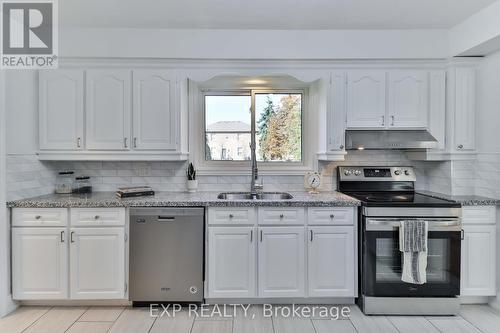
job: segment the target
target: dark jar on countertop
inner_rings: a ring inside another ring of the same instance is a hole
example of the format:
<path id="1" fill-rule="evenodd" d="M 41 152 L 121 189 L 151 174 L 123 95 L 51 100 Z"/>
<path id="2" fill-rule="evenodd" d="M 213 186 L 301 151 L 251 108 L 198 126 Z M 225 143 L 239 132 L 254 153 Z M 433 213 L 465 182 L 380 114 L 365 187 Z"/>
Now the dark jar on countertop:
<path id="1" fill-rule="evenodd" d="M 90 183 L 90 177 L 88 176 L 80 176 L 75 178 L 75 187 L 73 191 L 73 193 L 80 194 L 92 193 L 92 187 Z"/>

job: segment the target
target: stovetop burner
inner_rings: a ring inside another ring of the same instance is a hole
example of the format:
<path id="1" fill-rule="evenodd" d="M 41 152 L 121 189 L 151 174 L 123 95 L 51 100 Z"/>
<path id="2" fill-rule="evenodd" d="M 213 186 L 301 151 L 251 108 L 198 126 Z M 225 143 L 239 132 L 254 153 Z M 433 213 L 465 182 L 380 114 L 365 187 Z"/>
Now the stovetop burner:
<path id="1" fill-rule="evenodd" d="M 447 207 L 460 206 L 452 201 L 444 200 L 413 192 L 344 192 L 344 193 L 361 201 L 364 206 L 400 206 L 411 207 L 415 206 L 436 207 Z"/>

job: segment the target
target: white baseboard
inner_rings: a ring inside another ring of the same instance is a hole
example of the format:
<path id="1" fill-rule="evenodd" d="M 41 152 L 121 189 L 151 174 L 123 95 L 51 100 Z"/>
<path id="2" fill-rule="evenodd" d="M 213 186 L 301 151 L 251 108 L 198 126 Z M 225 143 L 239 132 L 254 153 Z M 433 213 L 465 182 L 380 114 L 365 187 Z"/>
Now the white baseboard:
<path id="1" fill-rule="evenodd" d="M 463 304 L 488 304 L 490 297 L 486 296 L 460 296 L 460 303 Z"/>

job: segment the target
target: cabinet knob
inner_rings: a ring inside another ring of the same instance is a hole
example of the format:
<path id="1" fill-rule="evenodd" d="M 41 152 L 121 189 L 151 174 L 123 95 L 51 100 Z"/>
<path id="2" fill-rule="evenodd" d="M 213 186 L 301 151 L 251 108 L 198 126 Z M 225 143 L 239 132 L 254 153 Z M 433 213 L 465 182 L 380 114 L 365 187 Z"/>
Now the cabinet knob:
<path id="1" fill-rule="evenodd" d="M 96 220 L 97 220 L 101 217 L 99 215 L 95 215 L 94 218 Z"/>
<path id="2" fill-rule="evenodd" d="M 463 149 L 464 145 L 463 147 L 463 144 L 460 144 L 456 147 L 459 149 Z"/>
<path id="3" fill-rule="evenodd" d="M 339 147 L 341 150 L 344 149 L 344 145 L 340 145 Z"/>
<path id="4" fill-rule="evenodd" d="M 279 216 L 281 219 L 284 218 L 284 214 L 280 214 L 280 216 Z"/>
<path id="5" fill-rule="evenodd" d="M 231 219 L 235 216 L 233 214 L 229 214 L 229 218 Z"/>
<path id="6" fill-rule="evenodd" d="M 41 217 L 40 215 L 36 215 L 35 218 L 36 219 L 38 220 L 42 218 Z"/>
<path id="7" fill-rule="evenodd" d="M 334 214 L 330 214 L 330 219 L 333 219 L 335 217 Z"/>

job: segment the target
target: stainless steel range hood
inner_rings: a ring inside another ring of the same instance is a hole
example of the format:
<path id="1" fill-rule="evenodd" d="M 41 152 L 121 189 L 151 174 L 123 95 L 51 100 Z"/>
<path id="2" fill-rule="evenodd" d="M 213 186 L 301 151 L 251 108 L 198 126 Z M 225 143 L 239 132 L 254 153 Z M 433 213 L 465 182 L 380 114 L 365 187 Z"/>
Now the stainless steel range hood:
<path id="1" fill-rule="evenodd" d="M 438 141 L 426 130 L 346 130 L 346 149 L 350 150 L 375 149 L 407 149 L 411 150 L 416 149 L 422 150 L 420 149 L 438 148 Z"/>

